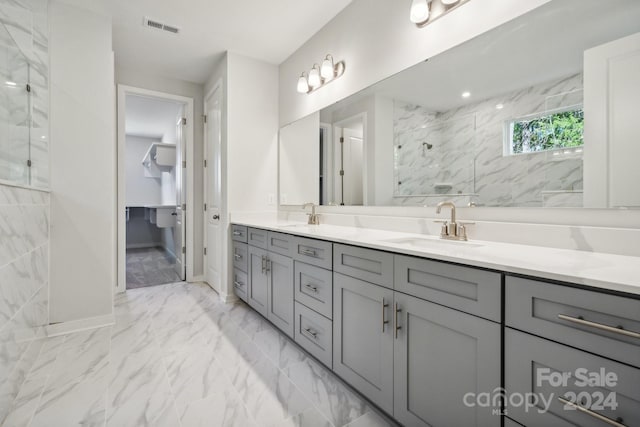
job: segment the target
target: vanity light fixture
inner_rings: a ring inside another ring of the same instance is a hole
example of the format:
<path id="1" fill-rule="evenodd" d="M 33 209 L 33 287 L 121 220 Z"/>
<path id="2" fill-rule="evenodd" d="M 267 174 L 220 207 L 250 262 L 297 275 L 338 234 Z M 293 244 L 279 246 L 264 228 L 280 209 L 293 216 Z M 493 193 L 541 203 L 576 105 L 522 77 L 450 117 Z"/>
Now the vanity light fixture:
<path id="1" fill-rule="evenodd" d="M 298 79 L 297 90 L 300 93 L 311 93 L 339 77 L 344 73 L 345 65 L 343 61 L 335 63 L 332 55 L 328 54 L 322 62 L 322 65 L 314 64 L 308 75 L 304 71 Z"/>
<path id="2" fill-rule="evenodd" d="M 420 28 L 424 27 L 429 23 L 434 21 L 449 12 L 470 0 L 412 0 L 410 11 L 410 21 Z"/>

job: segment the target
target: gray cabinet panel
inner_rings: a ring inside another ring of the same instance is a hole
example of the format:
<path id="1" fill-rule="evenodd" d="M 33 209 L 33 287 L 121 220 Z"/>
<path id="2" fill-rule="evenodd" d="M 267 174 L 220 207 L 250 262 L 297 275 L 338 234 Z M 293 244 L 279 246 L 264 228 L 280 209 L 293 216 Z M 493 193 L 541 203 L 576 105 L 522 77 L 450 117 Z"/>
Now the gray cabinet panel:
<path id="1" fill-rule="evenodd" d="M 294 334 L 294 280 L 293 259 L 275 253 L 267 252 L 268 259 L 267 263 L 268 279 L 268 311 L 267 318 L 276 326 L 288 335 L 293 338 Z"/>
<path id="2" fill-rule="evenodd" d="M 232 240 L 247 243 L 247 228 L 246 226 L 236 225 L 232 225 L 231 228 L 231 232 Z"/>
<path id="3" fill-rule="evenodd" d="M 392 254 L 375 250 L 339 244 L 334 244 L 334 271 L 386 287 L 393 288 L 393 275 L 394 263 Z"/>
<path id="4" fill-rule="evenodd" d="M 395 255 L 395 280 L 394 285 L 396 290 L 469 313 L 499 322 L 501 310 L 501 274 L 467 267 L 453 265 L 419 258 L 400 255 Z"/>
<path id="5" fill-rule="evenodd" d="M 268 232 L 265 230 L 253 228 L 248 228 L 247 235 L 247 241 L 249 245 L 265 249 L 267 248 L 267 238 Z"/>
<path id="6" fill-rule="evenodd" d="M 332 267 L 332 243 L 324 241 L 317 240 L 299 237 L 296 237 L 293 252 L 293 257 L 297 260 L 309 264 L 315 265 L 330 270 Z"/>
<path id="7" fill-rule="evenodd" d="M 238 242 L 233 242 L 232 245 L 233 253 L 233 257 L 232 261 L 233 263 L 233 267 L 248 273 L 248 248 L 247 244 Z"/>
<path id="8" fill-rule="evenodd" d="M 577 401 L 590 408 L 600 415 L 616 420 L 623 425 L 632 426 L 640 426 L 640 369 L 623 364 L 515 330 L 506 327 L 505 338 L 505 385 L 509 394 L 518 393 L 534 393 L 550 400 L 549 411 L 540 413 L 538 409 L 543 409 L 544 405 L 540 403 L 527 411 L 523 406 L 507 407 L 509 417 L 528 426 L 569 427 L 567 426 L 600 427 L 608 425 L 591 415 L 580 411 L 567 409 L 557 398 L 562 397 L 573 399 L 571 394 L 586 393 L 592 401 L 590 405 L 583 394 Z M 616 386 L 604 384 L 592 387 L 575 383 L 582 380 L 575 369 L 585 369 L 584 373 L 613 373 L 617 376 Z M 596 408 L 592 406 L 599 399 L 595 397 L 597 392 L 607 395 L 614 391 L 617 409 L 603 408 Z M 546 373 L 558 375 L 558 380 L 563 373 L 570 374 L 565 384 L 561 381 L 554 383 L 547 379 Z"/>
<path id="9" fill-rule="evenodd" d="M 234 267 L 233 272 L 233 283 L 235 294 L 241 299 L 246 302 L 247 300 L 247 292 L 248 286 L 247 273 L 244 272 Z"/>
<path id="10" fill-rule="evenodd" d="M 287 234 L 272 232 L 267 232 L 267 248 L 270 252 L 274 252 L 288 257 L 292 256 L 293 252 L 295 237 Z"/>
<path id="11" fill-rule="evenodd" d="M 247 297 L 247 301 L 249 305 L 264 316 L 267 317 L 268 297 L 268 276 L 265 268 L 266 264 L 267 251 L 250 245 L 248 250 L 249 260 L 249 284 Z"/>
<path id="12" fill-rule="evenodd" d="M 334 273 L 334 319 L 333 370 L 341 377 L 383 409 L 389 413 L 393 412 L 393 343 L 392 324 L 389 320 L 392 314 L 393 292 L 392 290 L 339 274 Z"/>
<path id="13" fill-rule="evenodd" d="M 640 300 L 520 278 L 507 276 L 506 281 L 506 300 L 505 323 L 509 326 L 620 361 L 640 367 L 640 339 L 628 336 L 621 333 L 603 330 L 592 324 L 586 325 L 578 323 L 580 319 L 597 324 L 610 326 L 640 333 Z M 563 319 L 558 316 L 570 316 Z"/>
<path id="14" fill-rule="evenodd" d="M 333 276 L 331 271 L 297 261 L 294 266 L 295 276 L 294 282 L 295 284 L 295 299 L 301 303 L 330 319 L 332 318 L 333 296 Z"/>
<path id="15" fill-rule="evenodd" d="M 500 386 L 500 325 L 495 323 L 410 296 L 395 292 L 395 302 L 400 310 L 397 323 L 400 328 L 394 347 L 394 416 L 403 424 L 409 426 L 476 426 L 481 427 L 500 426 L 501 418 L 499 414 L 493 415 L 490 408 L 471 407 L 464 404 L 464 396 L 468 393 L 491 392 Z"/>
<path id="16" fill-rule="evenodd" d="M 295 341 L 310 353 L 331 369 L 332 367 L 332 322 L 314 311 L 297 302 L 295 304 Z"/>

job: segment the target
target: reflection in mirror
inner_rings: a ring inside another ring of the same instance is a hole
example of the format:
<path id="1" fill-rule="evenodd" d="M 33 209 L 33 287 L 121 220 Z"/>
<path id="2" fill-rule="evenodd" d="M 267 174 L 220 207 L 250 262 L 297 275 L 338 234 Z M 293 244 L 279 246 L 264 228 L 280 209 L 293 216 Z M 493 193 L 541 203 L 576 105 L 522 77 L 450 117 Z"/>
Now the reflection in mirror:
<path id="1" fill-rule="evenodd" d="M 301 199 L 315 198 L 324 204 L 432 206 L 443 200 L 452 200 L 459 205 L 537 207 L 640 207 L 640 191 L 634 183 L 640 182 L 640 169 L 629 163 L 640 156 L 632 113 L 640 108 L 640 2 L 633 0 L 613 0 L 604 7 L 600 0 L 554 0 L 510 22 L 400 73 L 320 111 L 321 149 L 317 149 L 318 139 L 306 139 L 307 150 L 322 152 L 320 195 L 310 193 Z M 313 173 L 312 167 L 297 165 L 298 169 Z M 616 113 L 610 117 L 604 105 Z"/>
<path id="2" fill-rule="evenodd" d="M 318 148 L 319 130 L 319 114 L 315 113 L 280 129 L 279 140 L 279 192 L 281 205 L 300 205 L 311 202 L 315 204 L 320 204 L 319 196 L 320 180 L 320 152 Z"/>

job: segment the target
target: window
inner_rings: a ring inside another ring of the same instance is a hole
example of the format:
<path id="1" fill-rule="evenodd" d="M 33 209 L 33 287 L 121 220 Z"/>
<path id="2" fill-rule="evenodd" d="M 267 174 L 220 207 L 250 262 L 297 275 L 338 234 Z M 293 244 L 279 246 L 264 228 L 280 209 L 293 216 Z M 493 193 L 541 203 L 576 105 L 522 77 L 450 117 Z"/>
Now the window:
<path id="1" fill-rule="evenodd" d="M 578 109 L 560 111 L 514 120 L 508 123 L 508 154 L 530 153 L 572 147 L 583 146 L 584 114 L 582 107 Z"/>

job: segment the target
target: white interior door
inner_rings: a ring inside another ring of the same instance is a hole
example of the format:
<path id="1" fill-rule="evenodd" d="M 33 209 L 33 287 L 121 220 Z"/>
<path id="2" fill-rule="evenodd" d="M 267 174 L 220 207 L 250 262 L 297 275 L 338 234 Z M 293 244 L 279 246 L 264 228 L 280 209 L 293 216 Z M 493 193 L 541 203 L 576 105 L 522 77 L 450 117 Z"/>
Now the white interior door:
<path id="1" fill-rule="evenodd" d="M 224 225 L 222 199 L 222 181 L 221 142 L 222 98 L 221 90 L 218 86 L 206 102 L 206 114 L 207 118 L 206 127 L 206 156 L 207 166 L 205 170 L 206 190 L 206 206 L 207 250 L 205 258 L 206 272 L 206 281 L 219 293 L 221 289 L 222 268 L 223 262 L 222 241 Z"/>
<path id="2" fill-rule="evenodd" d="M 184 206 L 186 201 L 185 197 L 184 184 L 186 181 L 186 168 L 183 162 L 186 157 L 185 152 L 186 146 L 185 135 L 186 119 L 181 115 L 177 118 L 176 129 L 177 142 L 175 174 L 176 204 L 176 211 L 171 214 L 176 216 L 176 222 L 173 229 L 174 243 L 174 252 L 176 256 L 175 270 L 182 281 L 186 279 L 185 245 L 185 235 L 186 231 L 185 226 Z"/>
<path id="3" fill-rule="evenodd" d="M 336 138 L 335 149 L 335 172 L 334 177 L 336 201 L 338 204 L 350 206 L 356 205 L 363 205 L 364 195 L 363 179 L 364 171 L 364 141 L 362 129 L 357 127 L 338 127 L 335 132 L 340 135 Z"/>

